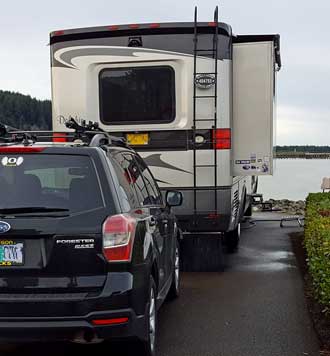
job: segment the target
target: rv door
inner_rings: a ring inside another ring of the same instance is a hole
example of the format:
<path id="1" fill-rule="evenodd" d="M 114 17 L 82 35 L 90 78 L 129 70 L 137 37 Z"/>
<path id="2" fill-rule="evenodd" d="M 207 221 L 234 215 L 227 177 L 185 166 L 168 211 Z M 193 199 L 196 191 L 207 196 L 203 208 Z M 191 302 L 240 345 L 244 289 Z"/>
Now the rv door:
<path id="1" fill-rule="evenodd" d="M 273 175 L 273 156 L 275 115 L 276 91 L 275 82 L 276 70 L 276 64 L 275 41 L 266 41 L 235 43 L 233 45 L 233 155 L 232 174 L 235 176 L 248 176 Z"/>

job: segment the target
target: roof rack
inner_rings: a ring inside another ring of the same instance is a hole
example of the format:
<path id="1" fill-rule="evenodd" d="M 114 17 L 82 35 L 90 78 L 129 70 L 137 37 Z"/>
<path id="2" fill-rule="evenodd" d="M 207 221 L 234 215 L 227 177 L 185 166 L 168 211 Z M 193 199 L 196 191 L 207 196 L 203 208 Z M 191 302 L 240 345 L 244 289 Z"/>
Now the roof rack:
<path id="1" fill-rule="evenodd" d="M 99 127 L 99 123 L 90 121 L 87 124 L 84 119 L 80 124 L 72 118 L 64 125 L 69 129 L 74 130 L 73 132 L 43 131 L 31 131 L 19 130 L 1 123 L 0 124 L 0 144 L 22 144 L 26 146 L 31 145 L 37 142 L 49 142 L 46 140 L 59 139 L 73 139 L 69 142 L 73 144 L 75 143 L 91 147 L 120 146 L 120 147 L 131 148 L 123 137 L 117 137 L 112 135 Z"/>
<path id="2" fill-rule="evenodd" d="M 26 132 L 15 131 L 16 129 L 7 125 L 0 123 L 0 143 L 7 144 L 15 144 L 20 143 L 26 146 L 30 145 L 36 142 L 37 141 L 37 137 L 31 133 L 27 132 Z M 8 137 L 10 133 L 11 137 Z"/>

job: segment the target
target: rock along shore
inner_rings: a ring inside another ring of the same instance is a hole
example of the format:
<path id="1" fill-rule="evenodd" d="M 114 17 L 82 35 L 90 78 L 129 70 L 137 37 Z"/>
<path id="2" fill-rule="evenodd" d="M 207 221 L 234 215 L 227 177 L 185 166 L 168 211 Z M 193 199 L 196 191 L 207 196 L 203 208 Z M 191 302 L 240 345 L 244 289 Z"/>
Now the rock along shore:
<path id="1" fill-rule="evenodd" d="M 305 201 L 301 200 L 297 201 L 294 201 L 286 199 L 277 200 L 273 199 L 270 199 L 263 202 L 272 204 L 272 210 L 278 211 L 281 212 L 292 215 L 304 215 L 305 213 Z M 255 207 L 254 208 L 255 211 L 261 211 L 262 209 L 261 205 L 259 205 Z"/>

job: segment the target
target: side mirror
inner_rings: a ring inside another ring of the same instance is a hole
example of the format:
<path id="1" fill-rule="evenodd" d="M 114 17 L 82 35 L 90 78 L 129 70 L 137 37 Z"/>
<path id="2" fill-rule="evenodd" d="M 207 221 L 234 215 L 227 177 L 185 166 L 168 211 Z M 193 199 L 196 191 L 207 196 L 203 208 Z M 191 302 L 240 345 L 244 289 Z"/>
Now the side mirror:
<path id="1" fill-rule="evenodd" d="M 167 191 L 166 194 L 166 201 L 167 205 L 171 207 L 178 206 L 182 205 L 183 200 L 183 196 L 181 192 L 177 191 Z"/>

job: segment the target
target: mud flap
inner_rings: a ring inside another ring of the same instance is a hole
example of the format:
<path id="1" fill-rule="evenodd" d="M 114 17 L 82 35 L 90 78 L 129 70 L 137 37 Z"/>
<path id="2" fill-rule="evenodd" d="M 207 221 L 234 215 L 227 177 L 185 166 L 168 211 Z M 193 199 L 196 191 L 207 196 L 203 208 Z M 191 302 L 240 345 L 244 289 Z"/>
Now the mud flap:
<path id="1" fill-rule="evenodd" d="M 222 238 L 220 235 L 206 235 L 208 234 L 192 235 L 184 235 L 184 238 L 180 241 L 181 261 L 181 270 L 188 272 L 219 272 L 224 270 L 224 256 Z"/>

